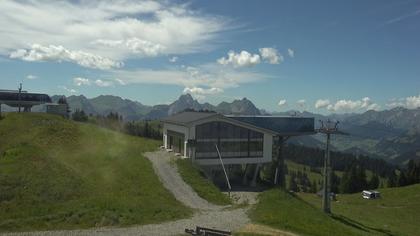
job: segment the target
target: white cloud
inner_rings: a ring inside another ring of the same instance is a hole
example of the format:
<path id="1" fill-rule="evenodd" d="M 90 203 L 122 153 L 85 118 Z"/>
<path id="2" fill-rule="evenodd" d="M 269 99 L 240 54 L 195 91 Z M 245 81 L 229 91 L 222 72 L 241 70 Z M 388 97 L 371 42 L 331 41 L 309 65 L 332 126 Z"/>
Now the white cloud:
<path id="1" fill-rule="evenodd" d="M 75 77 L 77 78 L 73 78 L 73 83 L 77 86 L 87 85 L 91 85 L 91 81 L 89 79 L 80 77 Z"/>
<path id="2" fill-rule="evenodd" d="M 213 47 L 213 40 L 219 37 L 221 32 L 230 27 L 228 18 L 201 13 L 191 9 L 189 4 L 178 4 L 167 1 L 147 1 L 124 0 L 102 1 L 97 0 L 87 1 L 53 1 L 33 0 L 31 1 L 0 1 L 0 29 L 8 29 L 0 31 L 0 55 L 9 55 L 13 51 L 13 57 L 32 61 L 41 59 L 46 60 L 59 60 L 75 62 L 83 66 L 98 68 L 105 68 L 116 67 L 115 62 L 131 58 L 173 54 L 183 54 L 195 52 L 207 51 Z M 32 49 L 33 45 L 43 45 L 43 49 L 53 50 L 50 45 L 61 47 L 53 56 L 43 51 L 37 52 L 41 49 Z"/>
<path id="3" fill-rule="evenodd" d="M 230 88 L 234 88 L 238 87 L 242 84 L 253 83 L 267 79 L 270 76 L 254 72 L 238 71 L 232 68 L 225 68 L 215 64 L 208 64 L 206 65 L 202 65 L 195 67 L 188 66 L 180 67 L 180 69 L 168 69 L 156 70 L 139 68 L 135 70 L 127 71 L 129 70 L 113 70 L 109 76 L 103 78 L 110 80 L 115 80 L 116 77 L 127 85 L 134 84 L 152 84 L 175 85 L 190 89 L 197 87 L 200 88 L 217 88 L 223 90 Z M 205 90 L 208 91 L 217 91 L 214 89 L 212 90 Z"/>
<path id="4" fill-rule="evenodd" d="M 115 84 L 111 81 L 106 81 L 99 79 L 98 79 L 94 82 L 97 86 L 102 87 L 109 87 L 114 85 Z"/>
<path id="5" fill-rule="evenodd" d="M 350 112 L 348 111 L 353 111 L 360 108 L 361 103 L 360 101 L 344 100 L 340 100 L 333 104 L 328 105 L 328 110 L 333 111 L 345 111 Z"/>
<path id="6" fill-rule="evenodd" d="M 117 78 L 117 79 L 114 80 L 116 81 L 121 85 L 126 85 L 126 83 L 122 80 Z"/>
<path id="7" fill-rule="evenodd" d="M 281 99 L 278 103 L 278 106 L 282 107 L 283 106 L 287 105 L 287 101 L 285 99 Z"/>
<path id="8" fill-rule="evenodd" d="M 183 90 L 183 93 L 188 93 L 200 101 L 204 100 L 205 99 L 207 95 L 213 95 L 223 93 L 223 89 L 219 88 L 206 88 L 196 87 L 188 88 L 188 87 Z"/>
<path id="9" fill-rule="evenodd" d="M 195 87 L 191 88 L 185 88 L 183 92 L 186 93 L 197 94 L 206 95 L 213 94 L 217 94 L 223 92 L 223 89 L 217 88 L 209 88 L 207 89 L 199 87 Z"/>
<path id="10" fill-rule="evenodd" d="M 365 97 L 360 100 L 344 100 L 346 99 L 339 100 L 334 104 L 329 104 L 327 107 L 328 110 L 335 112 L 353 112 L 360 111 L 365 110 L 363 111 L 370 110 L 376 110 L 380 109 L 380 108 L 379 104 L 373 103 L 369 97 Z"/>
<path id="11" fill-rule="evenodd" d="M 327 99 L 318 99 L 315 103 L 315 107 L 316 109 L 327 108 L 328 106 L 329 104 L 330 106 L 330 101 Z"/>
<path id="12" fill-rule="evenodd" d="M 169 58 L 169 60 L 172 64 L 173 63 L 177 62 L 178 58 L 177 56 L 172 56 L 174 57 Z"/>
<path id="13" fill-rule="evenodd" d="M 234 52 L 233 50 L 229 51 L 227 57 L 223 57 L 217 60 L 218 63 L 222 65 L 231 65 L 234 67 L 248 67 L 253 66 L 259 64 L 263 61 L 270 64 L 278 64 L 284 60 L 284 57 L 274 48 L 267 47 L 259 49 L 259 54 L 253 54 L 247 51 L 243 50 L 239 53 Z"/>
<path id="14" fill-rule="evenodd" d="M 300 108 L 304 109 L 306 105 L 306 100 L 305 99 L 301 99 L 296 102 L 296 103 Z"/>
<path id="15" fill-rule="evenodd" d="M 260 57 L 258 54 L 252 54 L 244 50 L 239 53 L 235 53 L 234 51 L 230 51 L 228 52 L 228 56 L 227 58 L 223 57 L 217 60 L 218 63 L 222 65 L 227 65 L 231 64 L 234 67 L 248 67 L 253 66 L 260 63 L 261 62 Z"/>
<path id="16" fill-rule="evenodd" d="M 126 83 L 122 80 L 117 78 L 112 80 L 107 79 L 105 80 L 100 79 L 92 80 L 91 80 L 87 78 L 79 77 L 75 77 L 77 78 L 73 78 L 73 81 L 74 85 L 78 86 L 82 86 L 85 85 L 89 86 L 93 84 L 100 87 L 107 87 L 114 86 L 114 82 L 118 83 L 120 85 L 126 85 Z"/>
<path id="17" fill-rule="evenodd" d="M 410 109 L 414 109 L 420 107 L 420 94 L 417 96 L 411 96 L 406 98 L 406 107 Z"/>
<path id="18" fill-rule="evenodd" d="M 391 99 L 389 103 L 386 104 L 386 106 L 391 108 L 398 107 L 404 107 L 410 109 L 415 109 L 420 107 L 420 94 L 417 96 L 411 96 L 404 98 L 395 99 Z"/>
<path id="19" fill-rule="evenodd" d="M 38 78 L 38 76 L 30 74 L 31 75 L 27 75 L 26 78 L 26 79 L 30 80 L 34 80 Z"/>
<path id="20" fill-rule="evenodd" d="M 58 86 L 58 88 L 62 89 L 69 93 L 76 93 L 77 91 L 75 89 L 69 88 L 65 86 Z"/>
<path id="21" fill-rule="evenodd" d="M 161 45 L 162 44 L 155 43 L 137 38 L 129 38 L 131 39 L 121 40 L 113 40 L 99 39 L 92 42 L 93 44 L 121 50 L 128 50 L 128 52 L 136 55 L 153 57 L 158 55 L 164 52 L 165 46 Z"/>
<path id="22" fill-rule="evenodd" d="M 284 60 L 283 56 L 282 56 L 278 53 L 277 49 L 273 48 L 260 48 L 259 51 L 262 59 L 266 61 L 271 64 L 278 64 Z"/>
<path id="23" fill-rule="evenodd" d="M 89 53 L 81 51 L 72 51 L 67 49 L 62 46 L 48 45 L 50 46 L 44 46 L 37 44 L 33 44 L 30 49 L 19 49 L 14 51 L 10 54 L 10 58 L 20 59 L 26 61 L 56 61 L 60 62 L 62 61 L 73 62 L 85 67 L 100 69 L 118 68 L 124 64 L 122 62 L 118 62 L 113 60 Z"/>
<path id="24" fill-rule="evenodd" d="M 294 58 L 295 54 L 294 50 L 290 48 L 287 49 L 289 57 Z"/>

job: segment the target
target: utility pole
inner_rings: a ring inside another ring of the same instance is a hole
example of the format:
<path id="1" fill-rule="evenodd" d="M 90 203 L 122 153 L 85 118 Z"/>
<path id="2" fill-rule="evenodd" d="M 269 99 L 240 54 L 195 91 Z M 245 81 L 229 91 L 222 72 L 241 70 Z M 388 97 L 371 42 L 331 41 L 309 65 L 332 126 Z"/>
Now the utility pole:
<path id="1" fill-rule="evenodd" d="M 18 104 L 19 102 L 18 107 L 18 111 L 20 114 L 21 110 L 21 96 L 22 88 L 22 84 L 21 82 L 18 88 L 18 92 L 19 90 L 18 95 Z"/>
<path id="2" fill-rule="evenodd" d="M 327 138 L 325 154 L 324 162 L 323 179 L 323 202 L 322 200 L 323 211 L 328 214 L 332 213 L 331 212 L 331 175 L 332 171 L 330 155 L 330 139 L 332 134 L 343 134 L 345 135 L 346 133 L 338 131 L 337 127 L 339 123 L 339 121 L 334 122 L 328 119 L 326 122 L 320 120 L 321 126 L 317 131 L 320 133 L 322 133 L 326 134 Z"/>
<path id="3" fill-rule="evenodd" d="M 281 188 L 285 189 L 285 166 L 283 152 L 284 147 L 285 143 L 289 138 L 290 137 L 277 136 L 276 142 L 277 152 L 277 159 L 275 171 L 274 176 L 274 185 L 276 185 L 280 187 Z"/>

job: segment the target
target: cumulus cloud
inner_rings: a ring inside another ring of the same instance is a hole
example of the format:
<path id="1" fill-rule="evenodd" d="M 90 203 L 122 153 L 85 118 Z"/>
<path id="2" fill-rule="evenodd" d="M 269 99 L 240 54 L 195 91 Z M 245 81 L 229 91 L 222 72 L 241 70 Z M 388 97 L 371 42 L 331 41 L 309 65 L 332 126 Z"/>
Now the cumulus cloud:
<path id="1" fill-rule="evenodd" d="M 31 80 L 37 79 L 38 77 L 38 76 L 30 74 L 31 75 L 27 75 L 26 78 L 26 79 Z"/>
<path id="2" fill-rule="evenodd" d="M 277 49 L 273 48 L 260 48 L 259 51 L 261 58 L 271 64 L 278 64 L 283 61 L 283 56 L 278 53 Z"/>
<path id="3" fill-rule="evenodd" d="M 66 91 L 66 92 L 71 93 L 76 93 L 77 91 L 75 89 L 69 88 L 65 86 L 58 86 L 58 88 L 59 88 Z"/>
<path id="4" fill-rule="evenodd" d="M 287 50 L 289 57 L 294 58 L 295 54 L 294 50 L 290 48 L 287 49 Z"/>
<path id="5" fill-rule="evenodd" d="M 80 77 L 75 77 L 77 78 L 73 78 L 73 82 L 76 86 L 91 85 L 91 81 L 89 79 Z"/>
<path id="6" fill-rule="evenodd" d="M 327 99 L 318 99 L 315 103 L 315 107 L 316 109 L 327 108 L 328 106 L 329 104 L 330 106 L 330 101 Z"/>
<path id="7" fill-rule="evenodd" d="M 97 86 L 102 87 L 109 87 L 114 85 L 115 84 L 111 81 L 106 81 L 99 79 L 98 79 L 94 82 Z"/>
<path id="8" fill-rule="evenodd" d="M 196 87 L 188 88 L 188 87 L 183 90 L 183 93 L 187 93 L 190 94 L 197 99 L 200 100 L 200 101 L 205 99 L 207 95 L 213 95 L 218 94 L 223 92 L 223 89 L 219 88 L 206 88 Z"/>
<path id="9" fill-rule="evenodd" d="M 178 58 L 177 56 L 172 56 L 174 57 L 169 58 L 169 62 L 173 63 L 177 62 Z"/>
<path id="10" fill-rule="evenodd" d="M 258 54 L 252 54 L 244 50 L 239 53 L 235 53 L 234 51 L 230 51 L 228 52 L 228 56 L 227 58 L 223 57 L 217 60 L 218 63 L 222 65 L 231 65 L 234 67 L 248 67 L 253 66 L 260 63 L 261 62 L 260 57 Z"/>
<path id="11" fill-rule="evenodd" d="M 75 77 L 77 78 L 73 78 L 73 84 L 76 86 L 89 86 L 93 84 L 94 85 L 101 87 L 107 87 L 114 86 L 114 82 L 118 83 L 120 85 L 126 85 L 126 83 L 122 80 L 117 78 L 115 79 L 104 79 L 106 80 L 100 79 L 92 80 L 87 78 L 79 77 Z"/>
<path id="12" fill-rule="evenodd" d="M 406 98 L 406 107 L 410 109 L 412 109 L 419 108 L 420 106 L 420 94 L 417 96 L 411 96 Z"/>
<path id="13" fill-rule="evenodd" d="M 305 99 L 301 99 L 296 102 L 296 103 L 300 108 L 304 109 L 306 105 L 306 100 Z"/>
<path id="14" fill-rule="evenodd" d="M 283 106 L 287 105 L 287 103 L 286 99 L 282 99 L 278 102 L 278 106 L 282 107 Z"/>
<path id="15" fill-rule="evenodd" d="M 343 99 L 336 102 L 328 105 L 327 109 L 334 112 L 352 112 L 361 111 L 372 110 L 376 110 L 380 109 L 380 105 L 376 104 L 378 103 L 373 103 L 371 99 L 369 97 L 365 97 L 360 100 L 347 100 Z"/>
<path id="16" fill-rule="evenodd" d="M 410 109 L 415 109 L 420 107 L 420 94 L 417 96 L 411 96 L 404 98 L 395 99 L 391 99 L 390 102 L 387 103 L 386 106 L 391 108 L 398 107 L 404 107 Z"/>
<path id="17" fill-rule="evenodd" d="M 275 48 L 267 47 L 264 48 L 259 48 L 259 54 L 253 54 L 247 51 L 243 50 L 239 53 L 234 52 L 233 50 L 229 51 L 227 57 L 223 57 L 217 60 L 218 63 L 222 65 L 231 65 L 234 67 L 248 67 L 256 65 L 262 63 L 260 62 L 265 62 L 271 64 L 277 64 L 281 63 L 284 59 L 284 58 Z"/>
<path id="18" fill-rule="evenodd" d="M 116 67 L 114 62 L 130 58 L 174 54 L 183 54 L 210 50 L 213 40 L 219 37 L 221 32 L 230 27 L 228 18 L 207 14 L 201 14 L 190 8 L 190 4 L 180 4 L 167 1 L 147 1 L 124 0 L 102 1 L 97 0 L 89 1 L 53 1 L 33 0 L 31 1 L 0 1 L 0 28 L 5 30 L 0 31 L 0 55 L 9 55 L 12 51 L 15 58 L 32 60 L 41 58 L 52 60 L 50 56 L 35 56 L 39 53 L 32 52 L 35 57 L 31 56 L 31 45 L 41 45 L 48 48 L 50 44 L 63 48 L 59 54 L 55 54 L 59 60 L 75 62 L 84 66 L 98 68 L 105 68 Z M 71 57 L 64 49 L 77 53 Z M 104 58 L 110 59 L 102 65 Z"/>
<path id="19" fill-rule="evenodd" d="M 223 89 L 217 88 L 209 88 L 207 89 L 198 87 L 195 87 L 191 88 L 185 88 L 183 92 L 185 93 L 196 94 L 207 95 L 211 94 L 215 94 L 223 92 Z"/>
<path id="20" fill-rule="evenodd" d="M 45 46 L 38 44 L 33 44 L 30 49 L 19 49 L 14 51 L 10 54 L 10 58 L 19 59 L 27 61 L 56 61 L 60 62 L 62 61 L 73 62 L 85 67 L 100 69 L 118 68 L 124 64 L 122 62 L 118 62 L 110 59 L 89 53 L 81 51 L 75 51 L 69 50 L 60 45 L 58 46 L 53 45 Z"/>

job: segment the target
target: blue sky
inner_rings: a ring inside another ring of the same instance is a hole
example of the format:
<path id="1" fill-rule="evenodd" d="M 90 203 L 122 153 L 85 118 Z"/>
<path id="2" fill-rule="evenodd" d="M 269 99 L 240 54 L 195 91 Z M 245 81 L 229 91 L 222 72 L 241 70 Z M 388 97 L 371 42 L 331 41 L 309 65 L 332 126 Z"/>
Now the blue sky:
<path id="1" fill-rule="evenodd" d="M 0 69 L 0 88 L 13 89 L 22 81 L 26 90 L 55 94 L 95 96 L 108 93 L 151 105 L 171 102 L 184 93 L 190 93 L 202 102 L 216 103 L 247 97 L 259 107 L 271 111 L 281 111 L 293 109 L 324 113 L 362 112 L 371 109 L 382 110 L 397 106 L 412 108 L 420 107 L 420 1 L 372 1 L 209 1 L 170 1 L 158 2 L 119 0 L 111 1 L 58 1 L 51 3 L 38 0 L 31 1 L 0 1 Z"/>

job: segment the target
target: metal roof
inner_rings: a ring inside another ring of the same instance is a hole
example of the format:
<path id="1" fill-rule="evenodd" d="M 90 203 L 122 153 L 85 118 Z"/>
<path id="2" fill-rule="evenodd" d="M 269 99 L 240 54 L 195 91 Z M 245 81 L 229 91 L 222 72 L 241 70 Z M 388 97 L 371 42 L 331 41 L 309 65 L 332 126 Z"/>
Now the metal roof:
<path id="1" fill-rule="evenodd" d="M 45 103 L 51 103 L 52 101 L 50 97 L 46 94 L 31 93 L 23 92 L 19 94 L 19 92 L 7 91 L 2 90 L 4 91 L 0 91 L 0 103 L 6 104 L 10 106 L 17 106 L 19 105 L 24 106 L 28 106 L 37 105 Z"/>
<path id="2" fill-rule="evenodd" d="M 161 120 L 164 122 L 177 124 L 182 125 L 187 125 L 193 122 L 215 116 L 222 118 L 245 125 L 252 127 L 258 128 L 274 134 L 281 135 L 287 135 L 291 136 L 296 135 L 313 134 L 315 133 L 314 126 L 314 118 L 292 117 L 266 116 L 225 116 L 217 113 L 205 112 L 183 112 L 173 115 Z"/>
<path id="3" fill-rule="evenodd" d="M 219 114 L 211 112 L 181 112 L 163 119 L 161 120 L 164 122 L 179 124 L 186 125 L 192 122 L 210 117 L 219 115 Z"/>
<path id="4" fill-rule="evenodd" d="M 314 126 L 314 118 L 294 117 L 265 116 L 226 116 L 235 120 L 250 124 L 254 126 L 273 131 L 278 134 L 285 135 L 294 135 L 315 133 Z"/>

